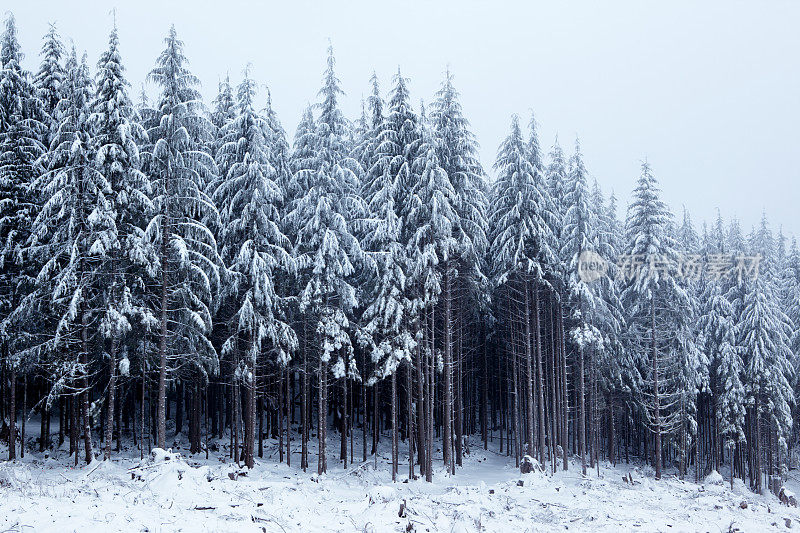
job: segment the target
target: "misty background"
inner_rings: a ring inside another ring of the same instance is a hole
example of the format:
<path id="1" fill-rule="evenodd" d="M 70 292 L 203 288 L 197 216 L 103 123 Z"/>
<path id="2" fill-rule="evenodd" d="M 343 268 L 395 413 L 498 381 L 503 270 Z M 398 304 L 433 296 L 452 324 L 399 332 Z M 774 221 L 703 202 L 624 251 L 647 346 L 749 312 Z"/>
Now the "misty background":
<path id="1" fill-rule="evenodd" d="M 398 65 L 409 83 L 417 112 L 420 99 L 431 100 L 448 66 L 454 74 L 464 111 L 480 144 L 480 159 L 491 180 L 497 147 L 507 133 L 512 113 L 519 113 L 526 124 L 533 110 L 538 121 L 541 146 L 547 153 L 556 136 L 568 155 L 578 134 L 589 172 L 606 194 L 617 193 L 622 220 L 643 159 L 650 161 L 668 203 L 679 220 L 685 204 L 699 233 L 704 220 L 712 224 L 718 207 L 725 219 L 737 215 L 747 233 L 765 210 L 773 230 L 800 238 L 800 221 L 796 206 L 800 198 L 800 30 L 800 3 L 788 1 L 742 2 L 587 2 L 394 2 L 386 4 L 364 1 L 342 3 L 301 1 L 259 4 L 239 0 L 182 2 L 145 0 L 117 4 L 86 2 L 74 6 L 66 2 L 14 0 L 3 5 L 16 16 L 27 70 L 38 68 L 40 47 L 49 22 L 55 22 L 65 44 L 86 52 L 93 68 L 103 48 L 116 15 L 126 73 L 135 97 L 162 48 L 169 25 L 174 23 L 195 75 L 199 76 L 207 106 L 216 94 L 218 81 L 228 73 L 237 84 L 247 63 L 262 87 L 259 97 L 266 103 L 266 85 L 270 88 L 274 106 L 290 140 L 306 104 L 316 102 L 329 38 L 334 46 L 338 76 L 347 95 L 340 104 L 349 118 L 357 118 L 375 68 L 385 94 Z"/>

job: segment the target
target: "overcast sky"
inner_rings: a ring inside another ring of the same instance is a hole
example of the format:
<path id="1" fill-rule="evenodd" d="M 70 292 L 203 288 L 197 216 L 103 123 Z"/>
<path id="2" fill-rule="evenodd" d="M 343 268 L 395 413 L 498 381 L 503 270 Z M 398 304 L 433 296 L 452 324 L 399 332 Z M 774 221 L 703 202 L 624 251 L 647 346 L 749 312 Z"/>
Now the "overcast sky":
<path id="1" fill-rule="evenodd" d="M 747 232 L 765 208 L 774 231 L 782 224 L 786 233 L 800 237 L 800 40 L 800 2 L 785 1 L 557 2 L 443 2 L 316 2 L 299 1 L 270 2 L 141 0 L 116 6 L 124 65 L 136 92 L 163 47 L 163 37 L 174 22 L 194 72 L 201 80 L 207 103 L 215 96 L 218 79 L 228 71 L 235 82 L 248 62 L 255 78 L 271 88 L 275 108 L 291 138 L 306 103 L 316 101 L 329 37 L 335 48 L 338 75 L 347 94 L 342 104 L 345 112 L 354 119 L 374 68 L 387 91 L 398 65 L 410 80 L 414 102 L 431 99 L 449 64 L 462 97 L 463 108 L 481 145 L 481 160 L 490 175 L 497 148 L 508 129 L 512 113 L 536 113 L 542 145 L 548 151 L 556 135 L 569 153 L 579 134 L 587 167 L 607 195 L 612 189 L 626 203 L 645 157 L 652 165 L 668 202 L 678 216 L 684 204 L 691 212 L 699 232 L 702 220 L 713 221 L 718 206 L 724 217 L 739 216 Z M 93 66 L 106 43 L 112 20 L 109 3 L 13 0 L 2 3 L 16 15 L 27 68 L 36 68 L 41 41 L 50 21 L 56 22 L 61 35 L 87 52 Z"/>

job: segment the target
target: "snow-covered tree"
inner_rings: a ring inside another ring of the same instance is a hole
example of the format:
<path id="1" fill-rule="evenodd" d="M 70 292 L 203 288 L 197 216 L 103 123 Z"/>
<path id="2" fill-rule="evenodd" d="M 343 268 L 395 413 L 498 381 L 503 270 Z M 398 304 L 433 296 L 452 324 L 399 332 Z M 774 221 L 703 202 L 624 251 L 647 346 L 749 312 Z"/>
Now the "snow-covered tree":
<path id="1" fill-rule="evenodd" d="M 565 207 L 561 240 L 561 255 L 566 265 L 566 281 L 567 299 L 571 306 L 574 325 L 570 336 L 577 349 L 578 357 L 577 398 L 579 413 L 578 418 L 579 452 L 582 462 L 582 471 L 586 473 L 585 384 L 585 359 L 586 351 L 596 347 L 601 339 L 599 332 L 591 323 L 590 316 L 592 311 L 599 303 L 587 281 L 581 276 L 579 271 L 581 258 L 585 253 L 597 251 L 595 211 L 592 207 L 591 198 L 587 182 L 587 173 L 580 150 L 580 143 L 576 140 L 575 154 L 570 158 L 568 172 L 564 187 L 562 200 Z"/>
<path id="2" fill-rule="evenodd" d="M 754 433 L 751 437 L 756 448 L 756 490 L 761 493 L 763 468 L 761 431 L 773 432 L 777 440 L 777 449 L 784 459 L 778 458 L 777 462 L 780 467 L 784 464 L 787 445 L 787 438 L 792 426 L 791 407 L 794 402 L 794 395 L 790 380 L 792 375 L 791 354 L 788 344 L 788 330 L 784 313 L 776 305 L 775 296 L 765 276 L 760 276 L 748 284 L 749 289 L 745 297 L 741 321 L 738 325 L 739 339 L 738 343 L 745 361 L 744 382 L 748 407 L 752 409 Z"/>
<path id="3" fill-rule="evenodd" d="M 656 478 L 660 478 L 662 471 L 662 437 L 675 431 L 681 421 L 677 407 L 684 390 L 674 372 L 676 357 L 688 355 L 690 337 L 684 322 L 692 315 L 686 291 L 679 283 L 677 244 L 671 232 L 672 215 L 660 197 L 660 189 L 648 163 L 643 163 L 626 223 L 626 238 L 625 259 L 620 274 L 627 281 L 621 297 L 628 313 L 627 320 L 631 342 L 638 355 L 648 390 L 644 392 L 643 403 L 654 438 L 654 454 Z"/>
<path id="4" fill-rule="evenodd" d="M 716 393 L 715 410 L 720 426 L 720 435 L 727 450 L 732 453 L 735 446 L 745 441 L 744 427 L 745 423 L 745 391 L 742 381 L 744 364 L 736 343 L 733 309 L 730 303 L 723 293 L 720 281 L 709 281 L 704 297 L 706 309 L 700 317 L 698 328 L 702 342 L 701 349 L 709 361 L 712 381 L 716 386 L 712 392 Z M 733 483 L 733 468 L 731 468 L 731 483 Z M 716 463 L 713 468 L 719 468 Z"/>
<path id="5" fill-rule="evenodd" d="M 115 26 L 110 35 L 108 48 L 98 60 L 94 99 L 91 101 L 89 123 L 91 127 L 95 168 L 106 180 L 111 190 L 106 199 L 110 205 L 110 215 L 113 219 L 103 244 L 106 260 L 102 266 L 106 279 L 103 290 L 104 310 L 99 320 L 99 332 L 108 343 L 109 372 L 108 403 L 114 404 L 117 365 L 129 368 L 128 348 L 135 348 L 138 341 L 129 346 L 127 335 L 135 324 L 140 333 L 155 330 L 158 323 L 147 301 L 146 287 L 155 261 L 151 247 L 146 246 L 143 238 L 145 225 L 154 213 L 149 179 L 141 170 L 141 160 L 138 144 L 146 140 L 146 133 L 138 121 L 138 115 L 128 95 L 129 85 L 125 77 L 120 55 L 118 34 Z M 107 409 L 105 443 L 105 458 L 110 459 L 114 409 Z"/>
<path id="6" fill-rule="evenodd" d="M 275 290 L 275 274 L 281 271 L 291 273 L 296 266 L 288 250 L 290 243 L 281 230 L 278 208 L 283 200 L 282 193 L 277 183 L 277 173 L 270 161 L 271 154 L 267 136 L 271 133 L 268 121 L 254 111 L 255 82 L 246 74 L 237 91 L 237 116 L 221 129 L 222 144 L 217 153 L 218 166 L 229 170 L 214 193 L 213 199 L 220 208 L 222 223 L 220 250 L 225 263 L 233 273 L 231 286 L 225 290 L 235 302 L 229 328 L 230 336 L 223 345 L 222 356 L 231 356 L 239 350 L 243 355 L 237 374 L 242 375 L 247 391 L 247 415 L 252 418 L 246 427 L 255 428 L 255 392 L 256 370 L 262 354 L 267 353 L 275 363 L 286 366 L 297 343 L 295 334 L 283 318 L 283 307 Z M 254 462 L 254 439 L 245 438 L 245 463 L 252 469 Z"/>
<path id="7" fill-rule="evenodd" d="M 36 278 L 36 289 L 16 311 L 29 321 L 46 310 L 51 311 L 55 321 L 53 332 L 44 343 L 29 348 L 41 357 L 45 354 L 69 354 L 64 358 L 55 358 L 51 372 L 55 379 L 53 393 L 58 393 L 67 387 L 80 394 L 83 415 L 86 462 L 92 461 L 89 403 L 89 367 L 91 350 L 89 324 L 100 320 L 105 313 L 103 291 L 107 281 L 103 274 L 117 233 L 112 201 L 113 191 L 109 181 L 94 164 L 97 152 L 90 122 L 92 85 L 85 58 L 79 63 L 74 50 L 68 62 L 58 132 L 51 145 L 47 171 L 34 181 L 33 189 L 42 192 L 42 206 L 33 223 L 30 247 L 38 263 L 43 265 Z"/>
<path id="8" fill-rule="evenodd" d="M 327 460 L 325 452 L 325 421 L 328 373 L 331 369 L 336 378 L 354 377 L 356 372 L 349 331 L 351 327 L 348 315 L 357 305 L 355 289 L 351 282 L 363 255 L 360 244 L 351 231 L 350 214 L 358 199 L 357 162 L 350 157 L 346 144 L 347 125 L 337 102 L 342 92 L 334 70 L 335 62 L 332 48 L 329 48 L 327 65 L 320 94 L 322 100 L 319 105 L 320 114 L 310 139 L 308 157 L 295 160 L 296 170 L 293 180 L 296 190 L 303 190 L 303 195 L 297 198 L 289 215 L 289 223 L 296 231 L 295 252 L 301 284 L 299 298 L 301 312 L 312 318 L 319 346 L 320 426 L 319 438 L 320 442 L 319 473 L 327 471 Z"/>
<path id="9" fill-rule="evenodd" d="M 42 107 L 44 122 L 48 130 L 43 144 L 48 147 L 58 125 L 57 107 L 62 98 L 62 87 L 65 77 L 64 64 L 65 51 L 54 24 L 50 24 L 49 30 L 45 36 L 41 51 L 42 60 L 38 71 L 35 77 L 34 82 Z"/>
<path id="10" fill-rule="evenodd" d="M 21 66 L 22 55 L 17 37 L 16 23 L 13 15 L 8 15 L 0 41 L 0 320 L 0 335 L 6 353 L 15 353 L 3 362 L 11 375 L 11 395 L 15 391 L 17 371 L 24 362 L 17 353 L 26 345 L 27 338 L 22 329 L 9 321 L 9 316 L 31 289 L 32 263 L 22 253 L 30 232 L 32 220 L 35 216 L 37 195 L 31 188 L 32 183 L 40 173 L 38 160 L 43 153 L 44 126 L 41 122 L 41 103 L 30 80 L 30 75 Z M 16 417 L 15 404 L 11 403 L 10 434 L 14 436 Z M 10 459 L 15 457 L 16 446 L 12 438 L 9 448 Z"/>
<path id="11" fill-rule="evenodd" d="M 212 323 L 212 307 L 219 282 L 219 260 L 215 238 L 204 223 L 204 219 L 218 217 L 213 202 L 203 191 L 217 170 L 214 161 L 205 150 L 205 144 L 211 141 L 213 126 L 205 117 L 205 113 L 197 88 L 199 81 L 187 68 L 182 44 L 173 26 L 165 40 L 166 45 L 149 77 L 161 90 L 152 122 L 146 125 L 150 142 L 145 167 L 151 178 L 155 215 L 148 224 L 145 234 L 146 242 L 155 247 L 158 255 L 158 310 L 159 316 L 157 446 L 165 446 L 166 384 L 169 358 L 179 357 L 182 364 L 203 375 L 209 370 L 215 371 L 218 365 L 216 352 L 208 338 Z"/>

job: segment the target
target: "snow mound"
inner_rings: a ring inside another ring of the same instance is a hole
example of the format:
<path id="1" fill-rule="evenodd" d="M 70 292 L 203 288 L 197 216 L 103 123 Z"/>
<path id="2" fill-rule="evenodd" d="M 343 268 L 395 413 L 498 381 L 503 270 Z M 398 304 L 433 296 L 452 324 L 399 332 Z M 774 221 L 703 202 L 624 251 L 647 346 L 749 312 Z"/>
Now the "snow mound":
<path id="1" fill-rule="evenodd" d="M 525 474 L 535 472 L 542 472 L 543 470 L 538 460 L 534 458 L 529 455 L 525 455 L 522 460 L 520 467 L 521 473 Z"/>
<path id="2" fill-rule="evenodd" d="M 715 470 L 712 470 L 704 480 L 704 484 L 715 485 L 724 485 L 724 480 L 721 474 Z"/>
<path id="3" fill-rule="evenodd" d="M 179 490 L 193 490 L 193 486 L 207 483 L 212 479 L 208 466 L 193 468 L 186 463 L 180 453 L 173 452 L 169 449 L 154 448 L 149 456 L 139 462 L 139 466 L 131 470 L 132 479 L 142 481 L 152 490 L 159 493 L 173 493 Z"/>
<path id="4" fill-rule="evenodd" d="M 376 503 L 389 503 L 397 498 L 397 491 L 393 487 L 387 486 L 377 486 L 370 488 L 368 494 L 369 500 L 371 504 Z"/>
<path id="5" fill-rule="evenodd" d="M 12 462 L 4 462 L 0 464 L 0 488 L 18 488 L 30 484 L 33 478 L 27 465 L 19 464 Z"/>
<path id="6" fill-rule="evenodd" d="M 153 448 L 149 456 L 140 462 L 140 466 L 148 466 L 160 464 L 170 461 L 175 462 L 181 462 L 182 460 L 181 453 L 173 452 L 171 448 L 165 450 L 161 448 Z"/>

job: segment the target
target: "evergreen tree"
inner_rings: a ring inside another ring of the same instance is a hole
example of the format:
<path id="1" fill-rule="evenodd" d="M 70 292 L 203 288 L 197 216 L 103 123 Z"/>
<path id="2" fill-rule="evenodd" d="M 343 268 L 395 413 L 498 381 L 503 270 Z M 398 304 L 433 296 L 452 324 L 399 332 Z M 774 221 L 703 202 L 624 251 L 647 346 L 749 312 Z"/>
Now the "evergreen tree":
<path id="1" fill-rule="evenodd" d="M 106 281 L 104 271 L 115 239 L 116 225 L 111 197 L 113 193 L 110 182 L 94 165 L 97 152 L 90 122 L 90 104 L 92 96 L 92 86 L 85 58 L 79 63 L 74 50 L 67 64 L 68 71 L 58 133 L 51 146 L 47 171 L 34 181 L 33 188 L 42 192 L 43 204 L 33 223 L 30 242 L 36 262 L 42 265 L 36 279 L 36 291 L 23 301 L 17 312 L 29 320 L 47 310 L 53 312 L 53 331 L 44 344 L 36 344 L 29 350 L 39 356 L 65 354 L 65 358 L 51 361 L 55 384 L 51 394 L 59 393 L 68 386 L 80 399 L 84 424 L 85 458 L 88 464 L 92 459 L 89 368 L 93 347 L 90 342 L 89 324 L 100 320 L 105 314 L 103 291 Z"/>
<path id="2" fill-rule="evenodd" d="M 34 83 L 43 109 L 44 123 L 48 130 L 43 143 L 48 148 L 58 124 L 57 107 L 62 98 L 62 87 L 65 77 L 63 62 L 65 54 L 64 48 L 54 24 L 50 24 L 49 30 L 45 36 L 41 52 L 42 59 L 39 70 L 35 76 Z"/>
<path id="3" fill-rule="evenodd" d="M 741 322 L 738 326 L 739 344 L 745 361 L 744 380 L 747 403 L 752 415 L 754 432 L 751 437 L 756 448 L 755 491 L 762 492 L 762 476 L 764 469 L 762 462 L 762 424 L 766 424 L 766 431 L 774 432 L 777 438 L 776 449 L 785 457 L 788 436 L 792 426 L 791 407 L 794 402 L 793 390 L 789 380 L 792 373 L 785 316 L 776 306 L 774 296 L 768 281 L 763 275 L 747 284 L 749 288 L 745 297 Z M 778 458 L 777 463 L 782 466 L 785 460 Z"/>
<path id="4" fill-rule="evenodd" d="M 0 37 L 0 240 L 0 334 L 5 354 L 15 354 L 6 358 L 4 364 L 10 375 L 10 394 L 14 396 L 18 371 L 26 372 L 32 361 L 26 361 L 20 354 L 27 343 L 28 336 L 11 317 L 14 310 L 31 290 L 32 264 L 23 252 L 36 212 L 36 193 L 29 187 L 40 173 L 38 160 L 44 152 L 42 141 L 45 129 L 41 123 L 41 104 L 30 80 L 30 75 L 21 67 L 22 55 L 17 37 L 16 23 L 12 14 L 6 18 L 4 33 Z M 16 421 L 16 404 L 11 398 L 9 458 L 14 460 L 16 453 L 15 433 Z"/>
<path id="5" fill-rule="evenodd" d="M 210 141 L 214 126 L 204 118 L 204 111 L 197 88 L 198 80 L 187 68 L 182 44 L 173 26 L 165 40 L 166 47 L 149 76 L 161 89 L 154 120 L 148 126 L 149 146 L 146 163 L 153 187 L 153 201 L 156 213 L 149 223 L 145 233 L 146 241 L 157 248 L 159 285 L 158 292 L 159 330 L 157 445 L 163 447 L 166 441 L 166 386 L 169 358 L 181 357 L 183 365 L 202 376 L 209 370 L 216 371 L 218 364 L 216 351 L 207 337 L 211 329 L 214 298 L 219 282 L 219 258 L 214 237 L 204 223 L 203 219 L 219 217 L 213 202 L 203 191 L 216 172 L 216 167 L 204 144 Z"/>
<path id="6" fill-rule="evenodd" d="M 671 214 L 661 199 L 656 180 L 648 164 L 644 162 L 626 224 L 626 264 L 621 273 L 628 281 L 621 296 L 628 312 L 627 320 L 632 344 L 639 356 L 644 376 L 649 389 L 645 394 L 643 402 L 654 439 L 654 455 L 656 478 L 660 479 L 662 471 L 662 437 L 674 431 L 680 420 L 678 411 L 674 409 L 684 391 L 672 369 L 677 355 L 686 355 L 688 338 L 682 322 L 690 316 L 691 310 L 686 292 L 679 284 L 677 268 L 679 261 L 676 242 L 670 232 Z"/>
<path id="7" fill-rule="evenodd" d="M 338 105 L 338 99 L 342 92 L 334 71 L 335 62 L 332 50 L 329 46 L 327 68 L 324 74 L 319 117 L 308 147 L 313 147 L 307 159 L 295 159 L 297 167 L 293 181 L 304 194 L 296 200 L 288 216 L 290 225 L 296 230 L 295 252 L 301 282 L 300 311 L 311 317 L 318 341 L 319 414 L 319 473 L 327 472 L 325 417 L 327 410 L 327 386 L 328 372 L 332 370 L 336 378 L 345 380 L 357 373 L 352 355 L 349 314 L 357 305 L 356 292 L 351 282 L 363 255 L 359 242 L 353 235 L 349 224 L 351 210 L 357 202 L 357 162 L 350 158 L 346 143 L 347 126 Z"/>
<path id="8" fill-rule="evenodd" d="M 108 344 L 109 370 L 108 405 L 114 406 L 117 366 L 129 368 L 128 348 L 136 348 L 127 337 L 134 323 L 141 334 L 157 328 L 157 320 L 149 304 L 145 288 L 151 277 L 148 273 L 152 271 L 155 260 L 152 249 L 144 243 L 144 228 L 154 211 L 150 196 L 152 192 L 148 177 L 141 170 L 141 160 L 138 145 L 146 140 L 146 133 L 138 121 L 138 115 L 128 95 L 129 85 L 125 77 L 120 55 L 118 34 L 115 26 L 110 35 L 108 48 L 98 60 L 94 99 L 91 103 L 90 123 L 97 172 L 105 178 L 111 190 L 107 198 L 113 223 L 109 223 L 104 252 L 107 259 L 103 265 L 106 280 L 103 297 L 105 310 L 100 318 L 100 333 Z M 105 458 L 110 459 L 114 408 L 108 408 L 107 415 L 105 441 Z"/>
<path id="9" fill-rule="evenodd" d="M 283 307 L 275 290 L 275 272 L 293 272 L 295 262 L 288 251 L 289 241 L 281 230 L 278 209 L 283 199 L 277 180 L 277 173 L 270 161 L 271 155 L 267 137 L 271 132 L 267 120 L 254 111 L 255 84 L 246 74 L 238 89 L 238 108 L 236 117 L 221 129 L 222 145 L 217 153 L 218 166 L 229 169 L 226 176 L 214 193 L 213 200 L 221 207 L 222 231 L 220 242 L 222 258 L 233 273 L 231 286 L 226 290 L 235 301 L 228 338 L 222 348 L 222 356 L 230 356 L 239 351 L 244 355 L 236 372 L 244 382 L 247 393 L 247 434 L 245 440 L 245 464 L 252 469 L 254 463 L 256 373 L 262 353 L 269 353 L 274 364 L 286 366 L 297 342 L 293 331 L 283 318 Z"/>

